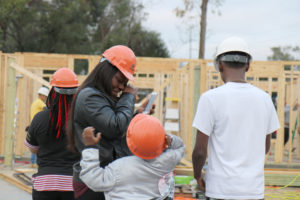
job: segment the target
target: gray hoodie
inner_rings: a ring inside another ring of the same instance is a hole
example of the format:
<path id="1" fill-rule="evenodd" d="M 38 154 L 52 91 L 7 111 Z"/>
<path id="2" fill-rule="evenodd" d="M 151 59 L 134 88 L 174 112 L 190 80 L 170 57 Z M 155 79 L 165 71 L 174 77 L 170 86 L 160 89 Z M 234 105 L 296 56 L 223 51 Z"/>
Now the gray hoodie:
<path id="1" fill-rule="evenodd" d="M 174 181 L 171 173 L 183 156 L 185 147 L 181 139 L 174 135 L 170 135 L 172 138 L 172 143 L 170 147 L 164 151 L 161 155 L 154 159 L 150 160 L 145 160 L 135 156 L 128 156 L 116 160 L 104 168 L 100 168 L 99 161 L 98 149 L 94 148 L 87 148 L 82 151 L 82 159 L 80 163 L 82 169 L 80 173 L 80 178 L 88 187 L 94 191 L 104 191 L 106 200 L 131 200 L 135 199 L 144 200 L 142 199 L 148 200 L 154 198 L 158 198 L 168 195 L 174 191 Z"/>

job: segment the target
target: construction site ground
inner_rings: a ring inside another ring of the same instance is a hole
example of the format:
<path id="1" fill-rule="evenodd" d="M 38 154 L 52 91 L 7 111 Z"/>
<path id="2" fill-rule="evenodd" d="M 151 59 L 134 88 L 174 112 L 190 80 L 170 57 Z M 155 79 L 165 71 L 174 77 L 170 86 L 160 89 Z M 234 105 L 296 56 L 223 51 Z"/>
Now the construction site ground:
<path id="1" fill-rule="evenodd" d="M 16 174 L 24 173 L 26 176 L 31 177 L 36 170 L 36 169 L 30 167 L 29 161 L 20 160 L 15 162 L 14 167 L 5 167 L 2 160 L 0 163 L 0 200 L 31 200 L 31 186 L 16 178 Z M 265 191 L 265 200 L 274 200 L 278 199 L 279 200 L 284 199 L 295 200 L 300 199 L 300 187 L 294 187 L 272 186 L 266 186 Z M 192 193 L 176 193 L 175 197 L 192 197 Z M 294 180 L 299 179 L 295 175 Z M 294 179 L 289 180 L 292 182 Z M 178 199 L 184 199 L 180 198 Z"/>

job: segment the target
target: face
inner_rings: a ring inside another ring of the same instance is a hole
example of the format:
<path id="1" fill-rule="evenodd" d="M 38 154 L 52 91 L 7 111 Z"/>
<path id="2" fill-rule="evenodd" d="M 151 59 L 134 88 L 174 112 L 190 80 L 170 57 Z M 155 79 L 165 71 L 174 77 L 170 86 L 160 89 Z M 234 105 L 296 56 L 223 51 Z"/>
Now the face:
<path id="1" fill-rule="evenodd" d="M 118 96 L 119 92 L 123 91 L 125 88 L 128 82 L 128 79 L 119 71 L 113 76 L 112 81 L 112 89 L 111 96 L 116 97 Z"/>
<path id="2" fill-rule="evenodd" d="M 42 101 L 45 102 L 47 98 L 47 96 L 40 94 L 39 96 Z"/>

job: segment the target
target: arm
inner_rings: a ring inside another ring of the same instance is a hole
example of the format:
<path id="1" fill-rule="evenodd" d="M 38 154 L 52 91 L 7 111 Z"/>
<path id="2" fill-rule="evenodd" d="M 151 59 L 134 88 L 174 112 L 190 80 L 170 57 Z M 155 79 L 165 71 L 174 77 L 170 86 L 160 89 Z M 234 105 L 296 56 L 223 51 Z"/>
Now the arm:
<path id="1" fill-rule="evenodd" d="M 36 145 L 33 145 L 34 141 L 33 137 L 31 136 L 29 132 L 28 131 L 26 138 L 24 142 L 25 146 L 27 146 L 30 151 L 31 152 L 35 154 L 37 154 L 39 149 L 39 147 L 36 143 Z"/>
<path id="2" fill-rule="evenodd" d="M 36 149 L 28 147 L 31 152 L 35 154 L 39 153 L 38 152 L 38 149 Z"/>
<path id="3" fill-rule="evenodd" d="M 95 145 L 98 144 L 101 138 L 101 133 L 94 134 L 94 127 L 88 127 L 83 130 L 82 136 L 84 143 L 86 147 L 82 152 L 82 158 L 80 162 L 81 170 L 80 174 L 80 178 L 88 187 L 94 191 L 107 191 L 112 189 L 115 183 L 115 179 L 114 172 L 110 167 L 102 168 L 100 167 L 99 156 L 99 149 L 97 149 Z"/>
<path id="4" fill-rule="evenodd" d="M 99 155 L 99 151 L 97 148 L 87 147 L 89 148 L 85 148 L 82 152 L 82 158 L 80 162 L 81 169 L 80 174 L 80 178 L 88 187 L 94 191 L 98 192 L 103 191 L 107 191 L 111 190 L 114 186 L 116 181 L 115 178 L 114 170 L 108 166 L 104 168 L 100 168 Z"/>
<path id="5" fill-rule="evenodd" d="M 166 137 L 166 148 L 167 148 L 160 156 L 156 158 L 156 164 L 159 165 L 158 168 L 163 168 L 167 170 L 168 171 L 172 171 L 176 165 L 180 162 L 181 159 L 184 155 L 185 146 L 181 138 L 177 136 L 170 134 L 169 133 Z"/>
<path id="6" fill-rule="evenodd" d="M 266 135 L 266 148 L 265 146 L 266 150 L 265 148 L 265 154 L 267 154 L 268 153 L 270 149 L 271 139 L 271 134 L 267 134 L 269 135 Z"/>
<path id="7" fill-rule="evenodd" d="M 150 99 L 150 97 L 147 97 L 147 98 L 142 104 L 139 108 L 138 107 L 136 111 L 135 114 L 142 113 L 145 109 Z M 154 115 L 155 109 L 155 104 L 153 103 L 148 114 L 152 115 L 153 113 Z"/>
<path id="8" fill-rule="evenodd" d="M 202 177 L 202 169 L 205 163 L 207 155 L 207 149 L 209 136 L 205 135 L 205 134 L 198 130 L 197 133 L 196 139 L 196 143 L 193 151 L 192 158 L 194 173 L 194 178 L 196 179 L 201 190 L 205 192 L 205 183 Z"/>
<path id="9" fill-rule="evenodd" d="M 123 93 L 117 103 L 112 107 L 113 102 L 107 98 L 104 94 L 100 93 L 93 92 L 93 93 L 88 94 L 84 97 L 83 102 L 82 108 L 84 113 L 85 120 L 97 130 L 101 132 L 103 137 L 110 139 L 115 139 L 123 136 L 126 131 L 129 124 L 133 116 L 135 100 L 135 96 L 131 93 Z"/>
<path id="10" fill-rule="evenodd" d="M 167 148 L 175 150 L 180 150 L 180 152 L 184 152 L 183 151 L 185 148 L 185 146 L 181 138 L 175 135 L 169 134 L 167 134 L 166 138 L 166 142 Z"/>
<path id="11" fill-rule="evenodd" d="M 36 124 L 37 118 L 35 117 L 32 121 L 30 126 L 28 127 L 27 132 L 26 138 L 24 142 L 25 146 L 27 146 L 30 151 L 31 152 L 35 154 L 37 154 L 39 149 L 39 145 L 36 139 L 35 138 L 35 131 L 36 133 L 35 127 L 37 126 Z"/>

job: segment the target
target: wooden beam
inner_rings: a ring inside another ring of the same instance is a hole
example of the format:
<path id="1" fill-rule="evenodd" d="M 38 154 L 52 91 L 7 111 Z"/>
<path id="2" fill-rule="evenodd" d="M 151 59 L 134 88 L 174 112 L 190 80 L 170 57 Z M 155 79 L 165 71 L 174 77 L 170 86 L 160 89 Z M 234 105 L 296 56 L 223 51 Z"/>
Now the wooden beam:
<path id="1" fill-rule="evenodd" d="M 11 67 L 9 67 L 8 70 L 8 79 L 7 92 L 6 97 L 7 95 L 6 104 L 6 114 L 5 119 L 6 117 L 5 136 L 5 151 L 4 155 L 5 155 L 4 165 L 7 166 L 12 166 L 13 158 L 13 150 L 14 144 L 13 146 L 15 130 L 15 126 L 14 122 L 15 114 L 14 110 L 15 110 L 16 90 L 16 78 L 15 69 Z M 15 62 L 13 58 L 9 58 L 8 61 L 9 66 L 11 66 L 14 62 Z"/>
<path id="2" fill-rule="evenodd" d="M 7 182 L 10 183 L 15 186 L 24 191 L 28 192 L 30 195 L 32 192 L 32 186 L 28 186 L 23 183 L 15 178 L 14 176 L 13 178 L 13 172 L 9 171 L 4 172 L 0 173 L 0 178 L 1 178 Z"/>
<path id="3" fill-rule="evenodd" d="M 194 145 L 193 144 L 194 129 L 192 126 L 192 124 L 194 116 L 192 110 L 193 112 L 194 106 L 194 89 L 195 85 L 194 72 L 194 66 L 191 66 L 190 64 L 188 74 L 189 78 L 187 79 L 189 79 L 188 102 L 187 108 L 191 113 L 187 116 L 188 118 L 188 122 L 187 126 L 188 126 L 187 136 L 189 143 L 190 144 L 186 145 L 186 159 L 188 160 L 192 160 L 192 153 Z"/>
<path id="4" fill-rule="evenodd" d="M 7 62 L 6 58 L 7 58 L 4 54 L 0 54 L 0 155 L 3 155 L 4 151 L 5 132 L 5 120 L 6 96 L 6 92 L 7 86 L 6 88 L 7 76 L 7 69 L 6 62 Z"/>
<path id="5" fill-rule="evenodd" d="M 15 115 L 16 125 L 15 130 L 14 147 L 15 145 L 14 152 L 15 156 L 22 156 L 22 154 L 25 150 L 25 148 L 24 141 L 26 137 L 25 130 L 26 126 L 30 124 L 29 123 L 27 124 L 29 116 L 26 116 L 27 113 L 25 112 L 26 108 L 26 102 L 28 98 L 27 95 L 26 81 L 25 78 L 27 77 L 22 75 L 17 72 L 16 73 L 16 96 Z M 16 64 L 20 66 L 23 66 L 23 56 L 19 56 L 16 60 Z M 19 111 L 24 111 L 22 112 Z"/>
<path id="6" fill-rule="evenodd" d="M 277 131 L 277 136 L 275 146 L 275 162 L 278 163 L 282 162 L 283 158 L 284 134 L 284 103 L 285 85 L 285 77 L 283 71 L 283 66 L 284 65 L 280 64 L 281 68 L 280 69 L 278 81 L 280 86 L 279 88 L 277 102 L 277 112 L 280 123 L 281 128 Z"/>
<path id="7" fill-rule="evenodd" d="M 39 76 L 38 76 L 30 71 L 14 63 L 13 63 L 9 66 L 11 67 L 18 71 L 24 75 L 29 77 L 48 87 L 51 88 L 51 87 L 50 83 Z"/>

